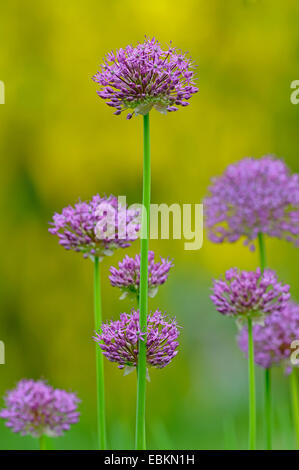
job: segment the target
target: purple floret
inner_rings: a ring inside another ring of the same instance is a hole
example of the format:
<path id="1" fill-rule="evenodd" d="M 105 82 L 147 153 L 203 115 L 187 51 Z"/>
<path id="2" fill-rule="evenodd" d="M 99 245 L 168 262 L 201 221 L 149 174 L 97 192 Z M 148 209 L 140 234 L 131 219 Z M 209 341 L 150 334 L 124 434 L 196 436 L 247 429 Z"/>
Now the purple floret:
<path id="1" fill-rule="evenodd" d="M 139 295 L 140 273 L 140 256 L 139 254 L 132 258 L 126 255 L 124 259 L 119 264 L 119 268 L 111 267 L 110 270 L 111 275 L 109 277 L 112 286 L 118 287 L 122 290 L 122 294 L 121 298 L 124 298 L 127 294 L 131 293 L 138 296 Z M 153 251 L 149 251 L 148 256 L 149 263 L 148 268 L 148 296 L 153 297 L 157 293 L 158 287 L 166 282 L 170 270 L 173 265 L 169 258 L 165 259 L 161 257 L 159 262 L 154 262 L 155 255 Z"/>
<path id="2" fill-rule="evenodd" d="M 147 334 L 141 332 L 139 322 L 139 310 L 133 310 L 129 315 L 125 313 L 120 315 L 120 320 L 112 321 L 103 324 L 100 331 L 93 338 L 98 344 L 106 358 L 112 362 L 118 363 L 120 369 L 127 367 L 136 367 L 138 360 L 138 339 L 146 340 L 147 348 L 146 354 L 148 366 L 152 366 L 158 368 L 162 368 L 169 364 L 178 352 L 177 348 L 179 344 L 177 340 L 179 333 L 179 327 L 175 319 L 170 319 L 158 310 L 147 317 Z"/>
<path id="3" fill-rule="evenodd" d="M 259 159 L 245 158 L 238 162 L 228 166 L 222 176 L 213 179 L 209 188 L 210 194 L 204 201 L 205 217 L 209 238 L 213 243 L 234 242 L 245 236 L 245 244 L 249 244 L 251 249 L 255 248 L 253 241 L 257 238 L 259 233 L 293 242 L 297 246 L 299 246 L 299 174 L 292 174 L 284 162 L 271 156 L 265 156 Z"/>
<path id="4" fill-rule="evenodd" d="M 255 362 L 260 366 L 264 368 L 269 368 L 275 365 L 281 365 L 285 367 L 286 373 L 290 373 L 295 364 L 291 364 L 290 357 L 292 352 L 291 343 L 295 340 L 299 340 L 299 305 L 290 301 L 283 311 L 274 313 L 266 317 L 264 326 L 258 325 L 254 325 L 253 331 Z M 241 350 L 247 355 L 248 351 L 248 334 L 247 329 L 245 326 L 238 335 L 238 343 Z"/>
<path id="5" fill-rule="evenodd" d="M 70 429 L 71 424 L 77 423 L 80 415 L 77 408 L 80 401 L 75 393 L 70 393 L 59 389 L 55 389 L 41 380 L 37 381 L 24 379 L 19 381 L 15 389 L 8 391 L 5 397 L 5 408 L 0 411 L 0 417 L 6 420 L 5 425 L 10 428 L 14 432 L 23 435 L 31 435 L 35 437 L 46 435 L 54 437 L 62 435 L 66 431 Z"/>
<path id="6" fill-rule="evenodd" d="M 160 44 L 155 38 L 151 39 L 145 38 L 144 43 L 139 43 L 134 47 L 130 45 L 106 55 L 105 60 L 98 72 L 94 75 L 93 80 L 100 85 L 99 96 L 106 101 L 107 105 L 115 109 L 114 115 L 120 115 L 122 111 L 128 110 L 127 119 L 131 119 L 133 115 L 145 115 L 153 108 L 164 114 L 177 110 L 179 106 L 188 106 L 190 98 L 199 90 L 194 85 L 194 67 L 190 58 L 183 52 L 176 50 L 171 44 L 165 51 L 161 48 Z"/>
<path id="7" fill-rule="evenodd" d="M 224 279 L 214 280 L 212 300 L 215 305 L 218 312 L 224 315 L 238 317 L 239 320 L 244 320 L 250 318 L 255 322 L 259 322 L 263 321 L 264 317 L 274 312 L 282 312 L 287 304 L 290 297 L 289 290 L 289 286 L 278 281 L 276 273 L 268 269 L 261 274 L 259 267 L 256 271 L 241 271 L 236 268 L 232 268 L 226 272 Z"/>
<path id="8" fill-rule="evenodd" d="M 139 237 L 140 225 L 140 215 L 138 211 L 130 209 L 126 207 L 118 205 L 118 199 L 112 195 L 108 198 L 95 195 L 89 202 L 78 202 L 74 207 L 70 206 L 64 208 L 61 213 L 55 213 L 49 231 L 52 235 L 57 235 L 59 239 L 59 244 L 68 250 L 72 250 L 83 253 L 83 257 L 97 257 L 102 258 L 106 255 L 111 255 L 116 248 L 126 248 Z"/>

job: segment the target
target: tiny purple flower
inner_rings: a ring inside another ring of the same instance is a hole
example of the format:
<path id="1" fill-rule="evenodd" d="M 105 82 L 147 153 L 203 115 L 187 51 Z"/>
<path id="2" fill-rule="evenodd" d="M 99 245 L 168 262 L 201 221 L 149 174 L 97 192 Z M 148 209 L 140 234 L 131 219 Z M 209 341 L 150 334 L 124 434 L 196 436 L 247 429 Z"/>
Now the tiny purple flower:
<path id="1" fill-rule="evenodd" d="M 290 373 L 292 368 L 295 364 L 291 364 L 290 357 L 292 352 L 291 343 L 295 340 L 299 340 L 299 305 L 290 301 L 281 312 L 275 312 L 266 317 L 264 326 L 258 325 L 254 325 L 253 330 L 254 349 L 255 361 L 258 365 L 264 368 L 269 368 L 275 365 L 284 365 L 286 373 Z M 241 350 L 247 355 L 248 351 L 248 334 L 247 329 L 245 326 L 240 332 L 238 336 L 238 343 Z"/>
<path id="2" fill-rule="evenodd" d="M 299 174 L 292 174 L 284 162 L 271 156 L 265 156 L 259 159 L 245 158 L 238 162 L 228 166 L 223 175 L 212 180 L 212 184 L 209 188 L 210 194 L 204 201 L 206 225 L 210 240 L 215 243 L 228 242 L 232 243 L 245 236 L 245 245 L 249 245 L 251 250 L 255 249 L 254 241 L 260 233 L 290 241 L 299 247 Z"/>
<path id="3" fill-rule="evenodd" d="M 107 105 L 115 109 L 114 115 L 118 115 L 125 110 L 131 110 L 126 119 L 131 119 L 133 115 L 146 115 L 153 108 L 164 114 L 177 110 L 179 106 L 188 106 L 190 98 L 199 90 L 194 85 L 194 67 L 190 58 L 185 54 L 177 50 L 171 45 L 166 50 L 162 49 L 159 43 L 155 38 L 151 39 L 145 38 L 144 43 L 139 43 L 134 47 L 130 45 L 124 48 L 108 54 L 98 72 L 94 75 L 93 80 L 100 85 L 99 96 L 106 101 Z"/>
<path id="4" fill-rule="evenodd" d="M 5 408 L 0 411 L 0 417 L 6 420 L 5 425 L 10 428 L 14 432 L 23 435 L 31 435 L 35 437 L 39 437 L 45 435 L 53 437 L 60 436 L 66 431 L 70 429 L 71 424 L 78 423 L 80 413 L 76 409 L 80 401 L 75 393 L 70 393 L 59 389 L 55 389 L 40 379 L 37 381 L 24 379 L 19 381 L 15 389 L 8 391 L 5 397 Z"/>
<path id="5" fill-rule="evenodd" d="M 111 275 L 109 277 L 112 286 L 119 287 L 122 291 L 121 299 L 125 297 L 129 294 L 133 294 L 134 297 L 139 297 L 140 271 L 140 256 L 139 254 L 132 258 L 126 255 L 124 259 L 119 264 L 119 269 L 111 266 L 110 271 Z M 149 297 L 154 297 L 156 294 L 159 286 L 165 283 L 168 277 L 170 269 L 173 265 L 169 259 L 160 258 L 160 262 L 154 262 L 155 255 L 153 251 L 149 251 L 148 256 L 149 263 L 148 270 L 148 293 Z"/>
<path id="6" fill-rule="evenodd" d="M 140 329 L 139 320 L 139 310 L 132 309 L 131 315 L 124 313 L 120 315 L 120 319 L 116 321 L 112 321 L 103 324 L 100 330 L 93 338 L 99 345 L 105 357 L 112 362 L 119 363 L 119 369 L 136 367 L 138 360 L 138 339 L 146 341 L 147 347 L 147 365 L 158 368 L 162 368 L 169 364 L 178 352 L 177 348 L 179 344 L 177 340 L 179 333 L 179 327 L 175 319 L 170 319 L 164 315 L 158 310 L 147 316 L 147 333 L 142 333 Z"/>
<path id="7" fill-rule="evenodd" d="M 95 195 L 89 202 L 78 202 L 74 207 L 70 206 L 63 209 L 61 214 L 55 213 L 49 231 L 52 235 L 57 235 L 59 239 L 59 244 L 68 250 L 72 250 L 83 253 L 83 256 L 93 258 L 97 256 L 101 259 L 106 255 L 111 255 L 116 248 L 125 248 L 138 238 L 140 229 L 140 213 L 137 211 L 118 204 L 118 199 L 112 195 L 108 198 Z"/>
<path id="8" fill-rule="evenodd" d="M 218 312 L 224 315 L 237 317 L 239 322 L 251 318 L 255 323 L 264 321 L 265 316 L 275 312 L 282 312 L 286 305 L 290 297 L 289 290 L 289 286 L 279 282 L 275 272 L 268 269 L 262 274 L 259 268 L 255 271 L 241 271 L 236 268 L 232 268 L 226 272 L 224 279 L 214 280 L 212 300 L 215 305 Z"/>

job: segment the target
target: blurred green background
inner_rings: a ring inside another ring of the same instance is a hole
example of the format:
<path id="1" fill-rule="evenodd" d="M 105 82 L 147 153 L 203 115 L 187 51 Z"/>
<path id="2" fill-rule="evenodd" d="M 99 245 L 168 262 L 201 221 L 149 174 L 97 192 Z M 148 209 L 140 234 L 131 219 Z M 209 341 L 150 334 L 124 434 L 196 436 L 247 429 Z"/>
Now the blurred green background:
<path id="1" fill-rule="evenodd" d="M 140 3 L 136 0 L 86 1 L 12 0 L 1 4 L 0 35 L 0 78 L 6 85 L 6 103 L 0 107 L 0 204 L 2 217 L 0 279 L 1 314 L 0 319 L 0 338 L 6 345 L 6 365 L 0 365 L 0 397 L 21 378 L 46 378 L 55 386 L 77 391 L 82 401 L 80 423 L 64 436 L 51 443 L 57 449 L 92 449 L 96 446 L 95 346 L 93 342 L 92 264 L 78 254 L 64 251 L 47 231 L 53 212 L 80 198 L 88 200 L 95 192 L 128 196 L 128 203 L 141 202 L 142 168 L 142 120 L 113 116 L 111 110 L 96 96 L 96 86 L 91 79 L 106 52 L 154 35 L 165 45 L 172 39 L 175 46 L 189 51 L 198 66 L 200 92 L 192 98 L 190 107 L 165 116 L 153 111 L 151 115 L 152 151 L 152 203 L 199 203 L 205 194 L 211 177 L 222 172 L 228 164 L 244 157 L 272 153 L 284 158 L 293 171 L 298 172 L 299 107 L 290 103 L 290 82 L 299 78 L 299 5 L 298 1 L 246 0 L 154 0 Z M 247 447 L 247 364 L 236 344 L 236 325 L 215 312 L 209 297 L 212 279 L 232 266 L 250 269 L 257 265 L 258 257 L 240 244 L 215 246 L 205 239 L 201 251 L 184 251 L 184 240 L 150 242 L 157 254 L 174 258 L 175 265 L 168 282 L 149 304 L 176 316 L 182 327 L 180 353 L 169 367 L 152 371 L 147 395 L 147 426 L 148 446 L 152 449 L 242 449 Z M 136 378 L 134 374 L 124 377 L 114 364 L 105 361 L 109 443 L 111 448 L 130 449 L 134 442 Z M 278 368 L 274 373 L 275 448 L 295 448 L 288 397 L 288 380 Z M 291 244 L 270 239 L 267 244 L 269 263 L 292 288 L 292 294 L 299 300 L 298 266 L 299 252 Z M 119 301 L 119 292 L 108 284 L 108 270 L 127 253 L 133 255 L 140 249 L 137 241 L 130 249 L 120 250 L 102 263 L 104 319 L 114 318 L 133 307 L 129 300 Z M 15 436 L 0 422 L 0 449 L 38 448 L 32 438 Z M 262 371 L 258 369 L 259 447 L 263 449 L 262 394 Z"/>

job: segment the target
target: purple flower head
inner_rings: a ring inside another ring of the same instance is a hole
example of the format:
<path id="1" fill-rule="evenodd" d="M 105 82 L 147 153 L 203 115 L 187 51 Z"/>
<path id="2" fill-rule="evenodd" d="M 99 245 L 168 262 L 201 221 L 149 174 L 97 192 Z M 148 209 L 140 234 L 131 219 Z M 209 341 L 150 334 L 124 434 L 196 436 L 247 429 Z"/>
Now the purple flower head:
<path id="1" fill-rule="evenodd" d="M 271 156 L 265 156 L 259 159 L 245 158 L 238 162 L 228 166 L 223 175 L 212 180 L 212 184 L 209 188 L 210 194 L 204 201 L 206 225 L 210 240 L 215 243 L 227 242 L 234 242 L 245 236 L 245 245 L 249 244 L 251 250 L 255 250 L 253 242 L 257 237 L 259 233 L 264 233 L 270 236 L 288 240 L 299 246 L 299 174 L 291 174 L 284 162 Z"/>
<path id="2" fill-rule="evenodd" d="M 159 43 L 155 38 L 151 39 L 145 38 L 144 43 L 138 43 L 135 47 L 129 46 L 108 54 L 98 72 L 94 75 L 93 80 L 100 85 L 100 89 L 97 93 L 111 107 L 115 109 L 114 115 L 120 115 L 123 110 L 130 110 L 127 119 L 131 119 L 133 115 L 146 115 L 153 108 L 164 114 L 177 110 L 179 106 L 188 106 L 190 98 L 199 90 L 194 85 L 194 68 L 191 59 L 185 54 L 170 45 L 166 50 L 162 49 Z"/>
<path id="3" fill-rule="evenodd" d="M 108 360 L 118 363 L 120 369 L 136 367 L 138 359 L 138 339 L 146 341 L 147 347 L 147 365 L 158 368 L 162 368 L 169 364 L 176 355 L 178 344 L 179 328 L 175 319 L 170 319 L 164 315 L 159 310 L 147 316 L 147 334 L 140 332 L 139 317 L 139 310 L 134 310 L 128 315 L 125 313 L 121 314 L 119 320 L 103 324 L 100 331 L 93 338 L 99 345 L 103 353 Z"/>
<path id="4" fill-rule="evenodd" d="M 119 264 L 119 269 L 111 266 L 110 271 L 111 275 L 109 277 L 112 286 L 121 288 L 122 292 L 121 298 L 125 297 L 129 294 L 133 294 L 134 297 L 139 296 L 140 272 L 140 256 L 139 254 L 132 258 L 126 255 L 124 259 Z M 173 265 L 169 258 L 165 259 L 161 257 L 160 262 L 155 263 L 154 259 L 155 255 L 153 251 L 149 251 L 148 256 L 149 263 L 148 270 L 148 295 L 153 298 L 156 294 L 159 286 L 165 283 L 168 277 L 170 269 Z"/>
<path id="5" fill-rule="evenodd" d="M 5 408 L 0 411 L 0 417 L 7 420 L 5 424 L 14 432 L 24 435 L 31 435 L 35 437 L 39 437 L 43 435 L 54 436 L 61 436 L 66 431 L 70 429 L 71 424 L 77 423 L 79 418 L 79 413 L 77 407 L 80 401 L 76 394 L 53 388 L 42 380 L 37 381 L 24 379 L 19 381 L 15 389 L 8 391 L 5 397 Z"/>
<path id="6" fill-rule="evenodd" d="M 52 235 L 57 235 L 59 239 L 59 244 L 68 250 L 72 250 L 83 253 L 83 257 L 90 257 L 93 259 L 96 255 L 101 259 L 106 255 L 111 255 L 116 248 L 125 248 L 138 238 L 140 229 L 140 211 L 129 209 L 125 206 L 118 205 L 118 199 L 112 195 L 108 198 L 95 195 L 89 202 L 78 202 L 74 207 L 70 206 L 63 209 L 61 214 L 55 213 L 49 231 Z"/>
<path id="7" fill-rule="evenodd" d="M 214 280 L 212 300 L 215 305 L 218 312 L 224 315 L 237 317 L 239 322 L 250 318 L 255 322 L 263 322 L 265 316 L 275 312 L 282 312 L 286 305 L 290 297 L 289 290 L 289 286 L 279 282 L 274 271 L 266 269 L 262 275 L 259 268 L 255 271 L 241 271 L 236 268 L 232 268 L 226 272 L 224 279 Z"/>
<path id="8" fill-rule="evenodd" d="M 264 326 L 258 325 L 254 325 L 253 329 L 253 333 L 255 357 L 255 362 L 260 366 L 264 368 L 268 368 L 274 365 L 282 365 L 286 368 L 286 373 L 290 373 L 292 368 L 295 364 L 291 364 L 290 357 L 292 353 L 291 344 L 294 340 L 299 340 L 299 305 L 290 301 L 284 309 L 280 312 L 275 312 L 266 317 Z M 247 329 L 245 326 L 240 332 L 238 338 L 238 343 L 241 350 L 247 354 L 248 352 L 248 334 Z"/>

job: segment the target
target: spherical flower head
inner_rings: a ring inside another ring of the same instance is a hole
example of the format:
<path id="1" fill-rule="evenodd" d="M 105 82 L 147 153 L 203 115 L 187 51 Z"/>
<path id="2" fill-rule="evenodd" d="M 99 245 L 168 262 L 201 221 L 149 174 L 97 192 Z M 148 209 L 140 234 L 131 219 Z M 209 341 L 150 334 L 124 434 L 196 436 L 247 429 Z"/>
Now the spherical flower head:
<path id="1" fill-rule="evenodd" d="M 255 361 L 258 365 L 264 368 L 269 368 L 275 365 L 282 365 L 285 369 L 286 373 L 290 373 L 292 369 L 296 365 L 291 363 L 290 358 L 292 353 L 291 344 L 294 340 L 299 340 L 299 305 L 291 301 L 289 301 L 285 308 L 280 312 L 275 312 L 265 318 L 265 326 L 254 325 L 253 330 Z M 247 329 L 245 326 L 240 332 L 238 336 L 238 343 L 241 350 L 246 354 L 248 353 L 248 334 Z"/>
<path id="2" fill-rule="evenodd" d="M 156 38 L 150 39 L 145 38 L 144 43 L 138 43 L 135 47 L 129 46 L 108 54 L 98 72 L 94 75 L 93 80 L 100 85 L 100 89 L 97 93 L 110 106 L 115 109 L 114 114 L 118 115 L 125 110 L 130 111 L 126 118 L 130 119 L 133 115 L 146 115 L 153 108 L 164 114 L 177 110 L 179 106 L 188 106 L 190 98 L 199 90 L 194 85 L 194 67 L 190 58 L 170 45 L 166 50 L 162 49 Z"/>
<path id="3" fill-rule="evenodd" d="M 177 340 L 179 333 L 179 327 L 175 319 L 170 319 L 164 315 L 158 310 L 147 316 L 147 333 L 141 332 L 139 322 L 139 310 L 133 310 L 129 315 L 125 313 L 121 314 L 119 320 L 103 324 L 100 330 L 93 338 L 98 344 L 106 358 L 112 362 L 119 363 L 119 369 L 136 367 L 138 360 L 138 340 L 146 341 L 147 350 L 146 351 L 147 365 L 158 368 L 162 368 L 169 364 L 178 352 L 177 348 L 179 344 Z"/>
<path id="4" fill-rule="evenodd" d="M 124 259 L 119 264 L 119 268 L 111 267 L 110 270 L 110 274 L 109 278 L 112 286 L 119 287 L 122 291 L 121 299 L 125 298 L 128 294 L 134 298 L 139 297 L 140 273 L 140 256 L 139 254 L 132 258 L 126 255 Z M 158 287 L 165 283 L 167 281 L 170 269 L 173 265 L 169 259 L 160 258 L 160 261 L 155 263 L 155 255 L 153 251 L 149 251 L 148 256 L 148 293 L 149 297 L 154 297 L 158 291 Z"/>
<path id="5" fill-rule="evenodd" d="M 245 321 L 249 318 L 255 323 L 263 323 L 266 316 L 274 312 L 282 312 L 286 305 L 290 297 L 289 290 L 289 286 L 278 281 L 277 276 L 274 271 L 266 269 L 262 274 L 259 268 L 255 271 L 241 271 L 236 268 L 232 268 L 226 272 L 224 279 L 214 280 L 212 300 L 215 305 L 218 312 L 224 315 L 236 317 L 239 323 Z"/>
<path id="6" fill-rule="evenodd" d="M 59 244 L 68 250 L 72 250 L 83 253 L 83 257 L 89 257 L 93 259 L 95 256 L 101 259 L 106 255 L 112 255 L 115 249 L 120 248 L 125 248 L 138 238 L 140 229 L 140 211 L 129 209 L 125 206 L 118 204 L 118 200 L 115 196 L 103 197 L 96 195 L 90 201 L 84 202 L 79 202 L 73 206 L 69 206 L 63 209 L 61 213 L 55 213 L 49 231 L 52 235 L 57 235 L 59 239 Z"/>
<path id="7" fill-rule="evenodd" d="M 244 244 L 249 245 L 251 250 L 255 249 L 254 241 L 260 233 L 290 241 L 299 247 L 299 174 L 291 174 L 284 162 L 271 156 L 265 156 L 259 159 L 247 158 L 228 166 L 222 176 L 213 179 L 209 188 L 210 194 L 204 201 L 206 226 L 210 240 L 215 243 L 228 242 L 234 242 L 245 236 Z"/>
<path id="8" fill-rule="evenodd" d="M 43 435 L 54 437 L 63 435 L 64 432 L 70 429 L 71 424 L 77 423 L 79 418 L 79 413 L 77 407 L 80 401 L 76 394 L 53 388 L 42 380 L 35 381 L 30 379 L 23 379 L 17 385 L 15 389 L 8 391 L 5 397 L 5 408 L 0 411 L 0 417 L 6 420 L 6 426 L 10 428 L 14 432 L 23 435 L 31 435 L 35 437 L 39 437 Z"/>

